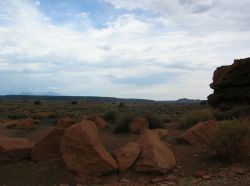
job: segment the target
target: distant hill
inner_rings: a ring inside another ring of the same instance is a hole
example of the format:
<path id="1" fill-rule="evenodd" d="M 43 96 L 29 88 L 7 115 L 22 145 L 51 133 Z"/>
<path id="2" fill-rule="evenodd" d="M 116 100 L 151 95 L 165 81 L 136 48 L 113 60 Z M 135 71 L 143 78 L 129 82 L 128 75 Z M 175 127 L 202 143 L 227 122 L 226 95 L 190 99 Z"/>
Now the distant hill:
<path id="1" fill-rule="evenodd" d="M 28 92 L 24 92 L 18 95 L 10 95 L 0 96 L 0 100 L 5 100 L 18 101 L 23 100 L 32 101 L 36 100 L 61 101 L 84 101 L 93 102 L 114 103 L 122 103 L 120 102 L 127 103 L 150 104 L 198 104 L 202 101 L 198 99 L 190 99 L 184 98 L 176 100 L 162 101 L 158 101 L 146 99 L 123 98 L 107 97 L 86 96 L 58 96 L 57 93 L 51 92 L 47 93 L 47 95 L 35 95 Z"/>
<path id="2" fill-rule="evenodd" d="M 39 92 L 35 93 L 31 92 L 23 92 L 16 94 L 12 94 L 15 96 L 62 96 L 60 94 L 55 92 L 50 91 L 48 92 Z"/>

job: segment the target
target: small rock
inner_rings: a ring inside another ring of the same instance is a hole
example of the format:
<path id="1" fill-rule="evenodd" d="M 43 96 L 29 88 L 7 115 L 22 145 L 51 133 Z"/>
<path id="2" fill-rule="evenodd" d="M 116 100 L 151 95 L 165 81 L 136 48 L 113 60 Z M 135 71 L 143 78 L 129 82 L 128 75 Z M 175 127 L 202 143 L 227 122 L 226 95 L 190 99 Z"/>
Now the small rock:
<path id="1" fill-rule="evenodd" d="M 130 180 L 124 178 L 120 180 L 120 183 L 130 183 Z"/>
<path id="2" fill-rule="evenodd" d="M 237 166 L 232 166 L 230 170 L 232 171 L 230 172 L 232 172 L 239 175 L 244 175 L 247 171 L 247 169 Z"/>
<path id="3" fill-rule="evenodd" d="M 174 182 L 165 182 L 165 184 L 167 184 L 169 186 L 175 186 L 177 184 Z"/>
<path id="4" fill-rule="evenodd" d="M 206 175 L 206 172 L 202 170 L 200 170 L 196 172 L 194 176 L 198 178 L 201 178 Z"/>
<path id="5" fill-rule="evenodd" d="M 153 183 L 158 183 L 164 181 L 164 179 L 160 177 L 154 177 L 156 178 L 152 178 L 150 181 L 150 183 L 155 184 Z"/>
<path id="6" fill-rule="evenodd" d="M 177 182 L 177 176 L 173 175 L 167 175 L 169 176 L 165 177 L 165 180 L 169 182 Z"/>
<path id="7" fill-rule="evenodd" d="M 205 180 L 210 180 L 211 178 L 211 176 L 209 175 L 205 175 L 201 177 Z"/>

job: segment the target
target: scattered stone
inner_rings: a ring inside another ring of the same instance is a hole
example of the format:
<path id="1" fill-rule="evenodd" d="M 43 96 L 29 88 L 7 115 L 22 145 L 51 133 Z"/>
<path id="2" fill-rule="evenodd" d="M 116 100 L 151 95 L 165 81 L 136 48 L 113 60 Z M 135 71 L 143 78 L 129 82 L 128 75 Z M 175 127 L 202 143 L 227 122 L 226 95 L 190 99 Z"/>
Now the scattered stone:
<path id="1" fill-rule="evenodd" d="M 150 130 L 146 130 L 139 141 L 138 141 L 142 146 L 142 152 L 135 166 L 135 170 L 138 172 L 156 172 L 165 173 L 174 168 L 176 164 L 176 162 L 175 157 L 173 153 L 160 139 L 158 134 Z"/>
<path id="2" fill-rule="evenodd" d="M 244 168 L 240 166 L 236 165 L 232 165 L 230 168 L 230 171 L 238 175 L 245 175 L 243 174 L 247 173 L 248 170 L 246 169 L 248 168 Z"/>
<path id="3" fill-rule="evenodd" d="M 0 136 L 0 165 L 2 164 L 9 163 L 21 160 L 28 159 L 30 156 L 30 152 L 33 146 L 33 143 L 30 141 L 26 139 L 18 138 L 9 138 L 4 136 Z"/>
<path id="4" fill-rule="evenodd" d="M 203 178 L 204 175 L 205 177 L 206 173 L 206 172 L 202 170 L 200 170 L 196 172 L 194 176 L 197 178 Z"/>
<path id="5" fill-rule="evenodd" d="M 154 184 L 157 183 L 165 181 L 164 180 L 164 178 L 160 177 L 156 177 L 151 179 L 150 178 L 150 183 Z"/>
<path id="6" fill-rule="evenodd" d="M 127 179 L 124 178 L 120 180 L 120 183 L 130 183 L 131 181 Z"/>
<path id="7" fill-rule="evenodd" d="M 169 175 L 163 179 L 167 180 L 165 181 L 172 182 L 177 182 L 177 178 L 178 180 L 177 176 L 173 175 Z"/>
<path id="8" fill-rule="evenodd" d="M 141 152 L 141 145 L 137 143 L 133 142 L 129 142 L 128 144 L 123 147 L 119 148 L 114 150 L 114 154 L 116 158 L 118 165 L 120 171 L 123 171 L 127 169 L 132 166 L 139 156 Z"/>
<path id="9" fill-rule="evenodd" d="M 55 128 L 50 130 L 36 142 L 33 148 L 32 147 L 31 156 L 33 161 L 40 161 L 47 160 L 53 158 L 59 157 L 60 156 L 59 149 L 60 141 L 64 133 L 64 130 L 59 128 Z"/>
<path id="10" fill-rule="evenodd" d="M 62 127 L 63 128 L 68 127 L 75 123 L 75 120 L 74 122 L 73 118 L 66 116 L 67 117 L 62 117 L 57 120 L 57 127 Z"/>
<path id="11" fill-rule="evenodd" d="M 177 141 L 180 143 L 187 143 L 191 145 L 204 144 L 209 144 L 211 140 L 215 137 L 216 133 L 218 130 L 219 122 L 211 120 L 208 121 L 202 122 L 201 122 L 187 130 L 184 133 L 177 137 Z"/>
<path id="12" fill-rule="evenodd" d="M 92 178 L 97 177 L 115 170 L 118 168 L 116 162 L 103 146 L 102 142 L 98 133 L 98 129 L 95 123 L 88 120 L 84 120 L 79 123 L 73 125 L 66 129 L 65 133 L 61 140 L 60 151 L 67 166 L 72 172 L 76 174 L 77 178 L 81 182 L 85 180 L 90 177 Z"/>
<path id="13" fill-rule="evenodd" d="M 145 130 L 146 129 L 150 128 L 149 127 L 149 124 L 147 120 L 145 118 L 141 117 L 137 117 L 133 119 L 129 125 L 130 131 L 131 133 L 136 134 L 142 134 Z"/>
<path id="14" fill-rule="evenodd" d="M 206 175 L 202 176 L 202 179 L 206 180 L 210 180 L 211 178 L 211 176 L 209 175 Z"/>

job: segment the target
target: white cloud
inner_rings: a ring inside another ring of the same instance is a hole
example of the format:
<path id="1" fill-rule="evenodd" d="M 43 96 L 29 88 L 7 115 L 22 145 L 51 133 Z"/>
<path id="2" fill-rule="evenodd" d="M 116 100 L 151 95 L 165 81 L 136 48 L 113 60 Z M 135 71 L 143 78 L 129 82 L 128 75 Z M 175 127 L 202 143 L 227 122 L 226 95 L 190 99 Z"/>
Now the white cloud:
<path id="1" fill-rule="evenodd" d="M 35 1 L 1 1 L 0 14 L 0 67 L 1 77 L 10 81 L 12 86 L 0 83 L 1 87 L 7 87 L 5 93 L 22 89 L 45 89 L 53 86 L 53 90 L 63 94 L 74 95 L 87 95 L 133 97 L 157 99 L 176 99 L 182 97 L 205 98 L 211 91 L 208 86 L 211 80 L 213 70 L 218 66 L 232 63 L 233 58 L 240 58 L 249 56 L 250 29 L 244 29 L 235 29 L 235 25 L 241 25 L 241 28 L 246 28 L 245 20 L 249 15 L 243 3 L 239 3 L 231 9 L 236 10 L 242 8 L 242 14 L 238 13 L 231 15 L 229 6 L 234 0 L 228 1 L 228 6 L 221 0 L 217 2 L 212 0 L 199 2 L 191 0 L 187 1 L 167 1 L 153 0 L 138 1 L 106 0 L 118 8 L 135 9 L 142 9 L 156 13 L 152 16 L 127 13 L 114 18 L 106 23 L 104 28 L 95 28 L 90 19 L 91 14 L 84 12 L 75 16 L 79 18 L 71 22 L 58 25 L 52 22 L 50 18 L 40 11 L 39 7 Z M 139 86 L 132 81 L 125 84 L 120 84 L 112 79 L 124 79 L 146 77 L 165 73 L 175 75 L 174 80 L 155 85 L 144 85 Z M 233 18 L 224 25 L 218 26 L 218 30 L 210 25 L 215 25 L 228 18 Z M 219 12 L 225 9 L 220 19 L 216 20 Z M 17 80 L 21 73 L 23 81 Z M 19 84 L 14 90 L 15 82 Z M 247 6 L 248 1 L 243 0 Z M 241 21 L 236 24 L 237 19 Z"/>

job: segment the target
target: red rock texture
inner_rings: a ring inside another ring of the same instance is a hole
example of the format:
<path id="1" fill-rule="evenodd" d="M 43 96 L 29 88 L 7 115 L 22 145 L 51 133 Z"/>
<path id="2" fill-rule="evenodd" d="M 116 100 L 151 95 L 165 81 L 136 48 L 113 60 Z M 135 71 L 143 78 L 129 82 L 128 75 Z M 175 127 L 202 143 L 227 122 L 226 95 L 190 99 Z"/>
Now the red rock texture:
<path id="1" fill-rule="evenodd" d="M 135 170 L 138 172 L 156 172 L 165 173 L 169 171 L 175 167 L 176 163 L 175 157 L 173 152 L 162 142 L 158 133 L 150 130 L 146 130 L 139 141 L 138 141 L 142 146 L 142 151 L 140 156 L 137 162 L 136 161 Z"/>
<path id="2" fill-rule="evenodd" d="M 41 161 L 48 160 L 52 158 L 55 158 L 60 157 L 59 149 L 60 143 L 60 141 L 64 133 L 64 130 L 59 128 L 55 128 L 50 130 L 37 141 L 32 149 L 31 154 L 32 160 L 35 161 Z"/>
<path id="3" fill-rule="evenodd" d="M 0 136 L 0 165 L 6 163 L 8 163 L 26 159 L 30 157 L 30 152 L 33 146 L 33 143 L 30 141 L 26 139 L 18 138 L 9 138 L 4 136 Z"/>
<path id="4" fill-rule="evenodd" d="M 98 177 L 102 175 L 118 169 L 118 166 L 116 162 L 106 149 L 104 147 L 98 133 L 98 129 L 95 123 L 89 120 L 84 120 L 79 123 L 75 124 L 68 128 L 67 128 L 63 137 L 61 140 L 60 151 L 68 169 L 75 173 L 79 181 L 83 181 L 91 177 L 92 178 Z"/>
<path id="5" fill-rule="evenodd" d="M 246 58 L 246 59 L 235 60 L 233 64 L 228 66 L 222 66 L 217 68 L 214 73 L 213 78 L 213 83 L 210 84 L 210 88 L 214 89 L 214 93 L 208 96 L 208 102 L 211 106 L 222 109 L 230 109 L 230 108 L 235 106 L 236 105 L 249 105 L 250 103 L 250 58 Z"/>
<path id="6" fill-rule="evenodd" d="M 141 134 L 145 131 L 144 130 L 149 128 L 149 124 L 147 120 L 145 118 L 141 117 L 137 117 L 133 119 L 129 125 L 130 133 L 137 134 Z"/>
<path id="7" fill-rule="evenodd" d="M 219 126 L 219 122 L 211 120 L 205 122 L 201 122 L 187 130 L 184 133 L 177 137 L 177 141 L 180 143 L 187 143 L 191 145 L 204 144 L 209 144 L 209 143 L 214 137 L 215 136 Z"/>

